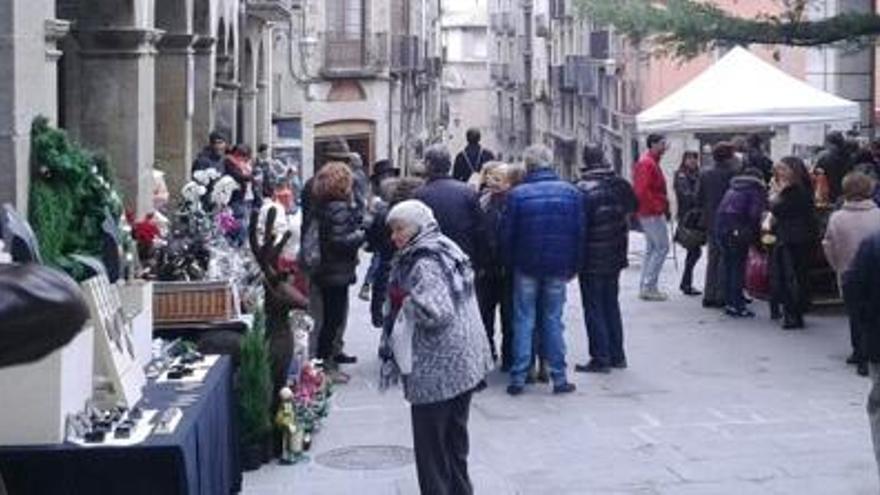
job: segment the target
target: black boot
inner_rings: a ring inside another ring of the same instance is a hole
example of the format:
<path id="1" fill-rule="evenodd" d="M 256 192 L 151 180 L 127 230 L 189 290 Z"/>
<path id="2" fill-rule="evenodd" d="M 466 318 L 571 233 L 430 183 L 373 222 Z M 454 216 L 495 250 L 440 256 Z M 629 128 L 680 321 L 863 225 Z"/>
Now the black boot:
<path id="1" fill-rule="evenodd" d="M 804 324 L 802 316 L 788 313 L 786 312 L 784 315 L 782 327 L 785 330 L 791 330 L 802 329 L 804 328 Z"/>
<path id="2" fill-rule="evenodd" d="M 770 302 L 770 316 L 771 320 L 780 320 L 782 317 L 782 313 L 778 304 Z"/>

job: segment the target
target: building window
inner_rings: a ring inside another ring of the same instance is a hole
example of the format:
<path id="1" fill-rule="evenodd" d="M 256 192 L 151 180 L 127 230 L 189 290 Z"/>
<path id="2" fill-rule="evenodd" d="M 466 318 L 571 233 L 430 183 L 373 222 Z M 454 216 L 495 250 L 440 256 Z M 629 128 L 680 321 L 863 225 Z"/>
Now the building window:
<path id="1" fill-rule="evenodd" d="M 340 35 L 347 39 L 359 39 L 363 36 L 366 16 L 365 0 L 328 0 L 326 4 L 326 9 L 327 30 Z"/>

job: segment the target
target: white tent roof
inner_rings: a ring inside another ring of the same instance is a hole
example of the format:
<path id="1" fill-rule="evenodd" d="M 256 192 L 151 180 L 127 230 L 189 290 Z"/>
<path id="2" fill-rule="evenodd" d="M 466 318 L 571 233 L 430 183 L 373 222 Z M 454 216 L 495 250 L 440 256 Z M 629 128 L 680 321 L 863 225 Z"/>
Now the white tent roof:
<path id="1" fill-rule="evenodd" d="M 857 103 L 829 94 L 787 74 L 741 47 L 736 47 L 689 83 L 637 116 L 637 125 L 640 132 L 685 132 L 780 125 L 836 122 L 857 122 L 860 117 L 860 109 Z"/>

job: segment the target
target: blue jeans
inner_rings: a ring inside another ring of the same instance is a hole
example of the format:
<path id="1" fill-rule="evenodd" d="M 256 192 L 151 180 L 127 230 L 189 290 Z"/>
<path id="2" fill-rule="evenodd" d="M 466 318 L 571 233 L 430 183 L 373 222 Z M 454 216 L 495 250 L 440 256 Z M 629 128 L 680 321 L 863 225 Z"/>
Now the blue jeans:
<path id="1" fill-rule="evenodd" d="M 618 297 L 619 293 L 619 273 L 611 275 L 600 275 L 582 274 L 579 278 L 583 306 L 588 338 L 590 359 L 606 366 L 623 361 L 625 357 L 623 346 L 623 334 L 622 321 Z"/>
<path id="2" fill-rule="evenodd" d="M 741 246 L 729 241 L 721 240 L 723 264 L 725 273 L 725 303 L 727 307 L 738 310 L 745 309 L 746 303 L 743 295 L 743 291 L 745 280 L 745 272 L 748 250 L 748 246 Z"/>
<path id="3" fill-rule="evenodd" d="M 558 386 L 567 383 L 562 315 L 566 297 L 566 283 L 565 279 L 549 278 L 540 279 L 528 276 L 517 271 L 514 276 L 514 308 L 513 365 L 511 369 L 511 385 L 523 386 L 532 360 L 532 341 L 537 322 L 536 314 L 540 305 L 542 320 L 539 327 L 541 333 L 542 353 L 547 361 L 553 383 Z"/>
<path id="4" fill-rule="evenodd" d="M 651 291 L 658 290 L 658 283 L 660 274 L 667 255 L 669 250 L 669 237 L 667 223 L 665 217 L 661 216 L 654 216 L 650 217 L 641 217 L 640 221 L 646 241 L 646 246 L 641 276 L 640 287 L 641 291 Z"/>

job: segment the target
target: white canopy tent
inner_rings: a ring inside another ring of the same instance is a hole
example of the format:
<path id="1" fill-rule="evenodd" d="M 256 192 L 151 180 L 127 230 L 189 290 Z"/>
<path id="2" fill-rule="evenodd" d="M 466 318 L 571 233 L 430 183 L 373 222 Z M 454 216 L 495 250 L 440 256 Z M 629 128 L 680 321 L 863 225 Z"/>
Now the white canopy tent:
<path id="1" fill-rule="evenodd" d="M 860 121 L 860 109 L 857 103 L 835 96 L 813 87 L 766 62 L 743 48 L 736 47 L 689 83 L 637 116 L 637 125 L 639 133 L 690 133 L 720 130 L 825 123 L 849 124 Z"/>

